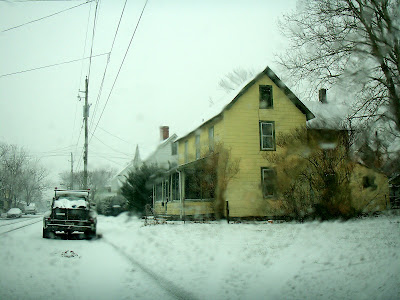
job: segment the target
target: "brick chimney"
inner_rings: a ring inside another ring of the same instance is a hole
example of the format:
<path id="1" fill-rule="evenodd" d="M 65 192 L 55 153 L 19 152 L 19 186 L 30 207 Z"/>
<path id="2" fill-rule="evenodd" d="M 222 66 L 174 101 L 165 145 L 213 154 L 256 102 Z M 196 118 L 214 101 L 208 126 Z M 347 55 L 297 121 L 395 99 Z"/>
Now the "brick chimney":
<path id="1" fill-rule="evenodd" d="M 326 96 L 327 90 L 325 89 L 320 89 L 319 92 L 319 101 L 322 103 L 327 103 L 327 94 Z"/>
<path id="2" fill-rule="evenodd" d="M 169 126 L 160 126 L 160 141 L 163 141 L 169 138 Z"/>

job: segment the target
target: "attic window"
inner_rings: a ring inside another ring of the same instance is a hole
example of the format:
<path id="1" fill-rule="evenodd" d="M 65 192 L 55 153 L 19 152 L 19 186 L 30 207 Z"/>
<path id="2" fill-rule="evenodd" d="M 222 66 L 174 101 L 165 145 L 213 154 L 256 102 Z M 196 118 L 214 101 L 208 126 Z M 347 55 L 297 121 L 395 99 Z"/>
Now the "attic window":
<path id="1" fill-rule="evenodd" d="M 272 108 L 273 106 L 273 100 L 272 85 L 260 85 L 259 88 L 259 108 L 261 109 L 265 109 Z"/>

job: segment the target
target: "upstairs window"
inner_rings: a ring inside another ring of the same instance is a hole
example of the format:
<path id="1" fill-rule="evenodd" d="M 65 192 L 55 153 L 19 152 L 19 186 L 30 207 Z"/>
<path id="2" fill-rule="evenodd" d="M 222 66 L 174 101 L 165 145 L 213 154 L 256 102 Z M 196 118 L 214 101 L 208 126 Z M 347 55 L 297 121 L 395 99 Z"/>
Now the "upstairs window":
<path id="1" fill-rule="evenodd" d="M 209 142 L 209 150 L 211 153 L 214 149 L 214 126 L 210 127 L 208 132 Z"/>
<path id="2" fill-rule="evenodd" d="M 187 163 L 188 161 L 188 141 L 185 141 L 184 148 L 185 146 L 184 151 L 184 162 Z"/>
<path id="3" fill-rule="evenodd" d="M 259 88 L 259 107 L 260 109 L 264 109 L 273 108 L 273 100 L 272 85 L 260 85 Z"/>
<path id="4" fill-rule="evenodd" d="M 195 141 L 196 159 L 200 159 L 200 136 L 198 133 L 195 137 Z"/>
<path id="5" fill-rule="evenodd" d="M 177 143 L 175 142 L 173 143 L 171 143 L 171 155 L 177 155 Z"/>
<path id="6" fill-rule="evenodd" d="M 271 121 L 260 121 L 260 149 L 264 151 L 272 151 L 276 149 L 275 142 L 275 122 Z"/>
<path id="7" fill-rule="evenodd" d="M 273 197 L 276 193 L 276 173 L 274 169 L 268 168 L 263 168 L 265 167 L 261 168 L 261 182 L 262 186 L 263 196 L 265 198 Z"/>

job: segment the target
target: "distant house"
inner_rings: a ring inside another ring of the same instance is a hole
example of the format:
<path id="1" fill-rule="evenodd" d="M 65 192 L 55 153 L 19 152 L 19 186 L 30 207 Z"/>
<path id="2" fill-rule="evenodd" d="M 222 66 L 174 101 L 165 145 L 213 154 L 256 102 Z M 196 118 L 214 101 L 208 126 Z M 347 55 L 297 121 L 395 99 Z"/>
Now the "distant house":
<path id="1" fill-rule="evenodd" d="M 162 169 L 167 170 L 173 167 L 176 167 L 178 159 L 176 146 L 175 142 L 177 135 L 175 134 L 169 135 L 169 126 L 160 126 L 160 141 L 155 150 L 144 160 L 141 159 L 139 152 L 139 147 L 137 146 L 134 159 L 130 162 L 128 166 L 121 170 L 111 181 L 111 192 L 115 195 L 120 192 L 120 190 L 127 177 L 129 173 L 140 167 L 144 164 L 149 165 L 155 165 Z"/>
<path id="2" fill-rule="evenodd" d="M 177 138 L 176 134 L 169 135 L 169 126 L 160 126 L 160 142 L 153 153 L 152 153 L 145 159 L 144 163 L 148 165 L 156 165 L 162 169 L 168 170 L 177 165 L 178 159 L 177 150 L 175 142 Z"/>
<path id="3" fill-rule="evenodd" d="M 140 167 L 143 163 L 142 159 L 140 158 L 139 147 L 137 145 L 134 158 L 130 163 L 111 179 L 110 189 L 109 193 L 111 194 L 109 195 L 116 195 L 120 193 L 120 189 L 125 181 L 127 176 L 128 176 L 128 173 L 135 169 Z"/>
<path id="4" fill-rule="evenodd" d="M 169 169 L 164 178 L 155 184 L 153 189 L 154 213 L 161 215 L 166 215 L 176 218 L 212 218 L 218 214 L 225 216 L 229 213 L 230 218 L 263 218 L 276 216 L 276 208 L 281 200 L 274 192 L 274 185 L 277 179 L 274 166 L 266 160 L 264 156 L 284 151 L 276 144 L 276 137 L 282 134 L 289 133 L 300 127 L 304 128 L 312 121 L 320 126 L 312 129 L 320 133 L 331 132 L 335 137 L 339 131 L 334 127 L 321 126 L 327 123 L 314 121 L 315 115 L 277 76 L 268 66 L 253 79 L 245 83 L 233 94 L 215 104 L 212 111 L 176 140 L 178 151 L 178 165 Z M 378 175 L 360 164 L 353 175 L 354 190 L 360 193 L 373 194 L 375 185 L 379 183 L 379 194 L 375 197 L 373 209 L 384 209 L 387 195 L 387 181 L 384 176 Z M 221 155 L 226 155 L 225 164 L 221 164 Z M 216 203 L 219 198 L 224 199 L 225 203 Z M 368 203 L 361 203 L 360 207 L 368 206 Z M 215 193 L 224 193 L 222 197 Z"/>

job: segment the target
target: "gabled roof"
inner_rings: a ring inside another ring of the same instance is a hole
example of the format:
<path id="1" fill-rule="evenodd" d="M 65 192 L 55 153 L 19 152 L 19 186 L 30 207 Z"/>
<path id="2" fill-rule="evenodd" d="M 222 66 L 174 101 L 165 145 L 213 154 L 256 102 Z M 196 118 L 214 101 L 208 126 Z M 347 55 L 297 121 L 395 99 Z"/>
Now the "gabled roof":
<path id="1" fill-rule="evenodd" d="M 174 133 L 166 139 L 160 142 L 158 146 L 156 148 L 145 160 L 145 162 L 147 161 L 154 156 L 158 154 L 156 153 L 162 148 L 166 146 L 167 144 L 172 143 L 176 140 L 177 136 L 175 133 Z"/>
<path id="2" fill-rule="evenodd" d="M 135 154 L 133 161 L 133 165 L 135 166 L 139 166 L 142 162 L 141 157 L 140 159 L 139 147 L 137 144 Z"/>
<path id="3" fill-rule="evenodd" d="M 120 182 L 121 182 L 122 179 L 118 177 L 121 176 L 123 176 L 128 174 L 128 172 L 135 169 L 136 168 L 141 166 L 143 162 L 140 156 L 138 144 L 136 147 L 134 159 L 132 160 L 121 170 L 111 179 L 111 182 L 116 180 Z"/>
<path id="4" fill-rule="evenodd" d="M 237 88 L 234 92 L 229 94 L 230 98 L 227 100 L 222 102 L 222 107 L 217 108 L 208 118 L 204 120 L 198 125 L 194 128 L 177 139 L 177 141 L 182 139 L 186 137 L 193 132 L 199 127 L 208 123 L 214 120 L 222 115 L 224 111 L 230 109 L 247 90 L 255 84 L 259 80 L 265 75 L 269 77 L 285 94 L 292 102 L 302 113 L 306 115 L 307 121 L 313 119 L 315 116 L 279 78 L 268 66 L 265 69 L 249 81 L 247 81 Z"/>

